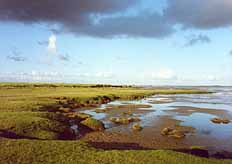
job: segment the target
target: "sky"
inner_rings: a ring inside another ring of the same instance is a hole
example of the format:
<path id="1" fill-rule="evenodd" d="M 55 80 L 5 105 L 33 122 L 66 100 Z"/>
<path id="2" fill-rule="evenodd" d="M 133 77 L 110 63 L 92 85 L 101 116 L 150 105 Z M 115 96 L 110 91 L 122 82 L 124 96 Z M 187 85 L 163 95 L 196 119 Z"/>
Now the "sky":
<path id="1" fill-rule="evenodd" d="M 232 0 L 227 0 L 156 0 L 76 0 L 53 0 L 47 1 L 25 0 L 0 0 L 0 81 L 5 82 L 48 82 L 121 84 L 150 85 L 232 85 Z"/>

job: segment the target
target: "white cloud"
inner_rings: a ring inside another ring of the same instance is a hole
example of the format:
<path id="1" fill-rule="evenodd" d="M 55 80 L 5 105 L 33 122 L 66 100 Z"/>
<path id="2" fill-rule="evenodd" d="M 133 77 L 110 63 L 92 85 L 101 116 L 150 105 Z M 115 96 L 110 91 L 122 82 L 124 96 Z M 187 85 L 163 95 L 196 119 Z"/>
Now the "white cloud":
<path id="1" fill-rule="evenodd" d="M 224 75 L 220 75 L 206 74 L 203 74 L 199 75 L 186 75 L 178 76 L 178 80 L 177 78 L 179 84 L 192 85 L 210 85 L 215 84 L 213 85 L 221 84 L 225 83 L 227 81 L 228 77 L 227 77 Z"/>
<path id="2" fill-rule="evenodd" d="M 88 73 L 78 73 L 77 76 L 85 78 L 91 77 L 92 76 Z"/>
<path id="3" fill-rule="evenodd" d="M 51 63 L 51 61 L 57 58 L 58 59 L 64 62 L 68 62 L 70 60 L 70 56 L 66 53 L 60 52 L 57 47 L 57 40 L 56 35 L 52 34 L 48 39 L 47 46 L 47 52 L 46 56 L 48 61 L 44 62 L 47 63 Z"/>
<path id="4" fill-rule="evenodd" d="M 49 53 L 52 54 L 56 54 L 57 53 L 57 49 L 56 42 L 57 40 L 55 35 L 53 34 L 49 37 L 48 42 L 48 47 L 47 48 Z"/>
<path id="5" fill-rule="evenodd" d="M 99 78 L 109 78 L 113 77 L 113 76 L 112 72 L 97 72 L 95 76 Z"/>
<path id="6" fill-rule="evenodd" d="M 211 81 L 215 81 L 220 80 L 220 77 L 213 75 L 208 75 L 206 78 L 206 80 Z"/>
<path id="7" fill-rule="evenodd" d="M 82 78 L 89 78 L 99 80 L 101 79 L 99 78 L 103 79 L 112 78 L 114 76 L 112 72 L 97 72 L 93 73 L 78 73 L 74 75 L 71 76 L 74 76 Z"/>
<path id="8" fill-rule="evenodd" d="M 64 76 L 63 75 L 56 72 L 41 72 L 33 70 L 34 71 L 28 72 L 10 73 L 10 72 L 6 74 L 0 74 L 0 79 L 3 81 L 23 82 L 51 82 L 62 81 Z"/>
<path id="9" fill-rule="evenodd" d="M 169 80 L 176 79 L 176 76 L 174 71 L 168 68 L 164 68 L 160 69 L 151 73 L 151 75 L 150 75 L 152 79 L 159 80 Z"/>

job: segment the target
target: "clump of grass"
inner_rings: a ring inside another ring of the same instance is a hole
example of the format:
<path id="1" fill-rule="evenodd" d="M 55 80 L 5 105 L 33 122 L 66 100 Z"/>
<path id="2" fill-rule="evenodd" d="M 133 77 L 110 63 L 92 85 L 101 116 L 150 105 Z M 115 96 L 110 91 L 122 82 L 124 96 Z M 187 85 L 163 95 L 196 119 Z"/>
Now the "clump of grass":
<path id="1" fill-rule="evenodd" d="M 77 116 L 82 119 L 84 120 L 88 118 L 93 117 L 89 114 L 83 113 L 77 113 Z"/>
<path id="2" fill-rule="evenodd" d="M 104 109 L 97 109 L 96 108 L 95 113 L 104 113 L 108 110 Z"/>
<path id="3" fill-rule="evenodd" d="M 60 107 L 58 110 L 58 111 L 66 113 L 71 112 L 71 109 L 69 108 Z"/>
<path id="4" fill-rule="evenodd" d="M 120 115 L 125 116 L 133 116 L 133 114 L 131 110 L 127 112 L 122 112 L 122 114 Z"/>
<path id="5" fill-rule="evenodd" d="M 204 149 L 206 147 L 202 146 L 192 145 L 194 146 L 190 146 L 190 149 Z"/>
<path id="6" fill-rule="evenodd" d="M 92 130 L 97 131 L 101 131 L 105 129 L 104 124 L 100 121 L 93 118 L 87 118 L 86 120 L 82 121 L 81 120 L 81 124 L 86 126 Z"/>
<path id="7" fill-rule="evenodd" d="M 116 124 L 124 124 L 124 125 L 128 124 L 132 122 L 137 122 L 141 121 L 140 118 L 134 117 L 124 118 L 126 117 L 112 117 L 111 116 L 110 121 Z"/>
<path id="8" fill-rule="evenodd" d="M 186 138 L 184 137 L 186 136 L 184 131 L 182 131 L 174 129 L 168 128 L 164 128 L 161 132 L 162 135 L 164 136 L 168 136 L 178 139 Z"/>
<path id="9" fill-rule="evenodd" d="M 64 115 L 66 119 L 71 120 L 76 120 L 76 121 L 80 120 L 84 120 L 91 117 L 91 115 L 85 113 L 75 112 L 71 112 L 67 113 L 63 113 L 63 115 Z"/>
<path id="10" fill-rule="evenodd" d="M 216 118 L 212 118 L 214 119 L 211 119 L 211 123 L 212 122 L 216 124 L 222 124 L 220 123 L 225 124 L 229 124 L 231 121 L 227 119 Z"/>
<path id="11" fill-rule="evenodd" d="M 14 138 L 24 138 L 45 139 L 59 139 L 62 133 L 63 133 L 69 128 L 66 125 L 55 120 L 50 119 L 51 117 L 55 118 L 55 114 L 50 113 L 50 114 L 45 113 L 31 112 L 2 112 L 0 115 L 0 135 L 5 137 Z"/>
<path id="12" fill-rule="evenodd" d="M 134 124 L 132 127 L 133 130 L 136 131 L 140 131 L 144 128 L 139 124 Z"/>

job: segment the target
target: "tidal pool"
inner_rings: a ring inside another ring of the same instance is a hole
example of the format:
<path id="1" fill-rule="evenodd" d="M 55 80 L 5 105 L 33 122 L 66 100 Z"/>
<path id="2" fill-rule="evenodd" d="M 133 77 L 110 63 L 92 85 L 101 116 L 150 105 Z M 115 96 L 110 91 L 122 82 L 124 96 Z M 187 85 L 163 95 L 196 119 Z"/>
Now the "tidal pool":
<path id="1" fill-rule="evenodd" d="M 116 101 L 101 105 L 101 107 L 80 111 L 89 114 L 95 118 L 103 121 L 107 129 L 104 133 L 105 133 L 102 138 L 98 136 L 98 133 L 94 133 L 90 140 L 106 142 L 116 142 L 120 141 L 126 143 L 130 141 L 138 144 L 143 147 L 156 148 L 168 148 L 173 149 L 177 148 L 179 149 L 200 144 L 199 146 L 204 146 L 216 150 L 232 151 L 232 123 L 226 124 L 216 124 L 210 121 L 214 117 L 225 118 L 232 120 L 232 87 L 210 87 L 208 88 L 203 88 L 216 92 L 212 94 L 197 94 L 189 95 L 185 94 L 179 95 L 157 95 L 137 101 Z M 176 140 L 160 135 L 162 128 L 169 127 L 176 127 L 177 125 L 186 128 L 190 128 L 195 129 L 195 132 L 188 135 L 183 139 Z M 133 132 L 132 127 L 133 123 L 125 125 L 119 125 L 110 121 L 110 117 L 134 117 L 142 119 L 139 123 L 143 126 L 143 130 L 139 132 Z M 138 108 L 130 107 L 130 105 L 140 105 L 145 107 Z M 104 110 L 104 112 L 96 113 L 95 109 Z M 118 106 L 122 106 L 127 104 L 128 108 L 121 108 Z M 127 112 L 132 113 L 128 116 L 123 114 Z M 110 136 L 107 135 L 110 131 Z"/>

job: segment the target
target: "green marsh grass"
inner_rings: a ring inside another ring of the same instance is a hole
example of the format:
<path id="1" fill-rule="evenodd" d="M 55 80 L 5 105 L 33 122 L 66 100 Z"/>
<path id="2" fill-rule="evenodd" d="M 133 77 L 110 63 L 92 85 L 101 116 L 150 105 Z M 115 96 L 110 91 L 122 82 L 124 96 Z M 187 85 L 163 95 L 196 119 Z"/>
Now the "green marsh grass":
<path id="1" fill-rule="evenodd" d="M 105 151 L 91 147 L 86 143 L 79 141 L 73 141 L 59 140 L 62 133 L 68 126 L 66 118 L 60 118 L 60 113 L 56 111 L 52 111 L 48 112 L 50 108 L 58 109 L 67 106 L 68 109 L 72 103 L 75 106 L 89 106 L 93 104 L 100 104 L 119 99 L 126 100 L 141 99 L 156 94 L 201 94 L 210 93 L 206 91 L 183 89 L 145 89 L 136 87 L 128 86 L 96 85 L 68 84 L 42 84 L 36 83 L 32 84 L 24 83 L 0 83 L 0 163 L 3 164 L 58 164 L 91 164 L 152 164 L 175 163 L 182 164 L 191 163 L 198 164 L 209 163 L 211 164 L 232 163 L 230 160 L 220 160 L 201 158 L 181 153 L 165 150 L 131 150 L 125 151 L 119 150 Z M 7 132 L 24 139 L 10 139 L 1 134 Z"/>

